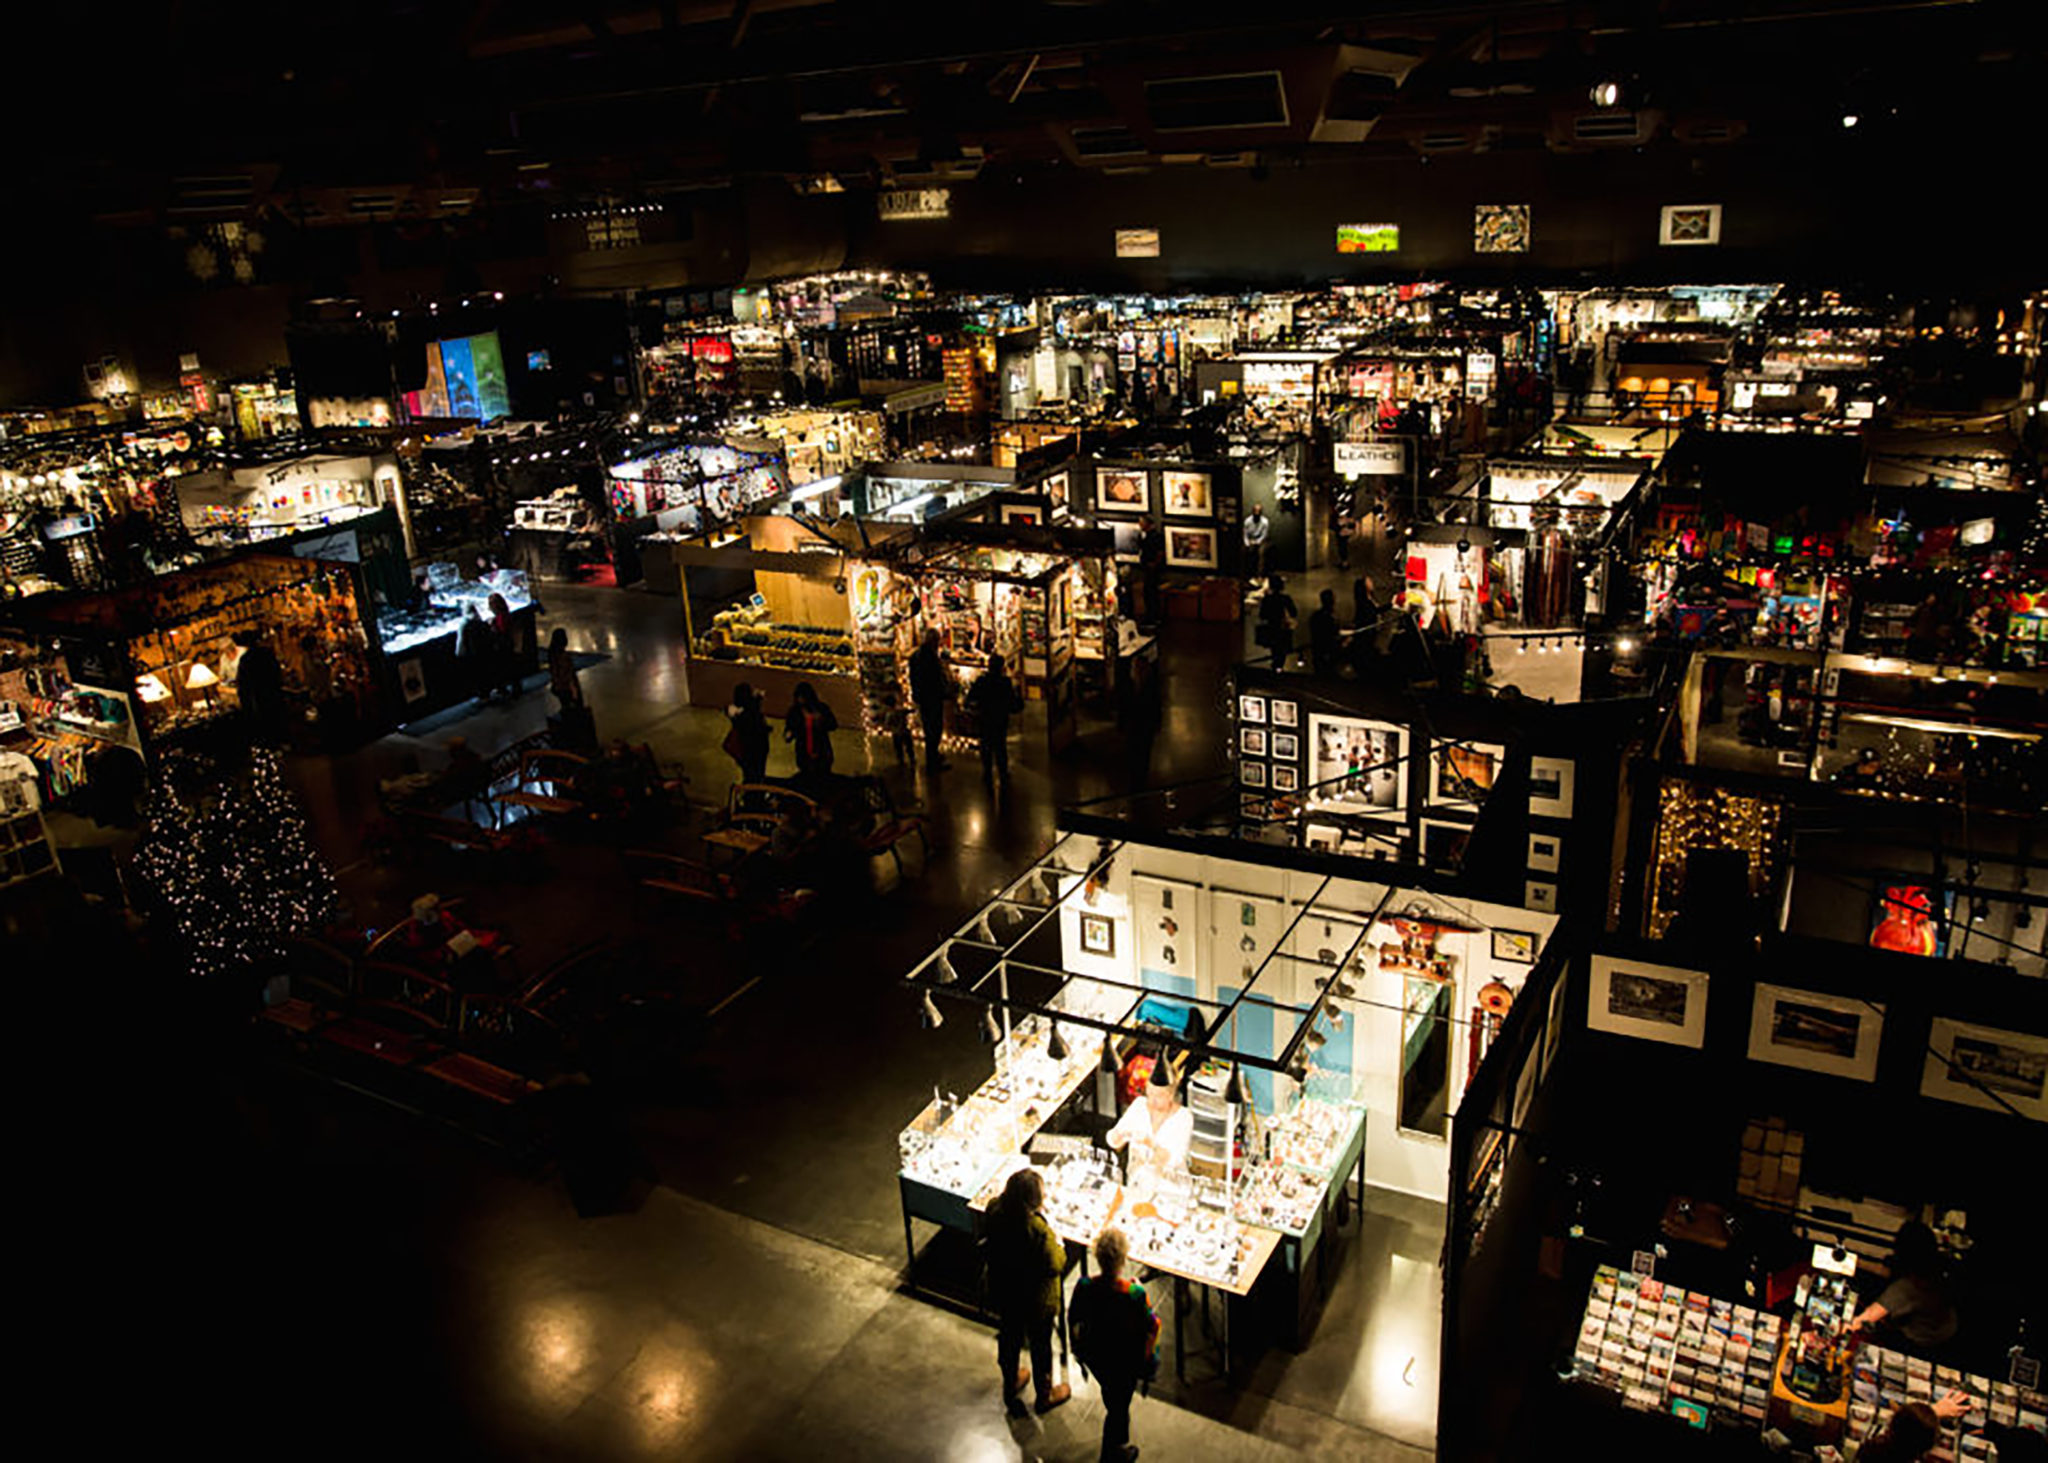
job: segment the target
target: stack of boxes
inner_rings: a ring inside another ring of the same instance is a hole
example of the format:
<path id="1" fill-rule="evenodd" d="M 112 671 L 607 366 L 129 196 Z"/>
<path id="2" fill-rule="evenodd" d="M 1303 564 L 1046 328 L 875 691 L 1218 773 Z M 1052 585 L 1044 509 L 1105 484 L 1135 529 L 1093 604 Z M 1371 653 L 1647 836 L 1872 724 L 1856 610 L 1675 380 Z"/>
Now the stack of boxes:
<path id="1" fill-rule="evenodd" d="M 1670 1410 L 1674 1402 L 1685 1402 L 1724 1425 L 1762 1428 L 1767 1414 L 1771 1375 L 1781 1337 L 1779 1318 L 1604 1265 L 1596 1273 L 1575 1352 L 1580 1377 L 1620 1393 L 1625 1406 L 1651 1411 Z"/>
<path id="2" fill-rule="evenodd" d="M 1805 1134 L 1787 1130 L 1784 1119 L 1774 1118 L 1750 1123 L 1742 1138 L 1736 1193 L 1759 1207 L 1789 1213 L 1795 1208 L 1800 1190 Z"/>

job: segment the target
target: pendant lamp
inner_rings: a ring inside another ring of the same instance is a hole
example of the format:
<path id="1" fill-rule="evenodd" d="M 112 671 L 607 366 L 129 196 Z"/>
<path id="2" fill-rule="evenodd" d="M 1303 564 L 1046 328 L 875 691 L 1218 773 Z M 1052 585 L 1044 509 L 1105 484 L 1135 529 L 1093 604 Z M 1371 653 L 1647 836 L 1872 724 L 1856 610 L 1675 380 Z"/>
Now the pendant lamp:
<path id="1" fill-rule="evenodd" d="M 922 997 L 920 1013 L 921 1022 L 925 1030 L 935 1030 L 942 1026 L 944 1018 L 942 1014 L 927 991 Z"/>
<path id="2" fill-rule="evenodd" d="M 1225 1093 L 1226 1101 L 1233 1106 L 1241 1107 L 1250 1105 L 1252 1100 L 1241 1066 L 1234 1063 Z"/>

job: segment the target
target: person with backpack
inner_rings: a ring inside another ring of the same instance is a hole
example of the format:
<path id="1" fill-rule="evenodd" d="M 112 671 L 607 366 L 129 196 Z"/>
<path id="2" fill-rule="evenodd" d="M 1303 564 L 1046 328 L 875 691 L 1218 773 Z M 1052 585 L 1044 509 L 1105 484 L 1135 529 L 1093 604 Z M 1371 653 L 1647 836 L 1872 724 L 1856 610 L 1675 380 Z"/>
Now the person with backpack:
<path id="1" fill-rule="evenodd" d="M 1036 1170 L 1027 1166 L 1010 1176 L 1001 1197 L 990 1211 L 982 1241 L 987 1269 L 988 1291 L 998 1319 L 997 1356 L 1006 1410 L 1013 1416 L 1024 1415 L 1022 1395 L 1026 1382 L 1035 1382 L 1034 1410 L 1041 1416 L 1068 1401 L 1072 1393 L 1068 1384 L 1053 1385 L 1052 1335 L 1059 1313 L 1066 1262 L 1065 1246 L 1043 1217 L 1043 1180 Z M 1019 1370 L 1020 1352 L 1029 1347 L 1031 1371 Z"/>
<path id="2" fill-rule="evenodd" d="M 1092 1373 L 1101 1392 L 1105 1413 L 1100 1456 L 1104 1463 L 1128 1463 L 1141 1451 L 1129 1442 L 1131 1405 L 1136 1388 L 1153 1380 L 1158 1372 L 1157 1346 L 1161 1325 L 1142 1283 L 1124 1278 L 1123 1269 L 1128 1257 L 1128 1242 L 1120 1228 L 1105 1228 L 1093 1243 L 1099 1273 L 1078 1282 L 1069 1316 L 1075 1354 L 1086 1373 Z"/>

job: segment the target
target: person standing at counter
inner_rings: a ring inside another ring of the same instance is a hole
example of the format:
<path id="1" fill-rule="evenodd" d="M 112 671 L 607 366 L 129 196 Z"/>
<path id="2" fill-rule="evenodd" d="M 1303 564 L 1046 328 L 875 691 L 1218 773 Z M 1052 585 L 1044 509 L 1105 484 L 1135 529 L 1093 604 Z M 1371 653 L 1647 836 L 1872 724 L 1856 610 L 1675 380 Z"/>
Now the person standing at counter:
<path id="1" fill-rule="evenodd" d="M 1131 1402 L 1138 1384 L 1152 1381 L 1158 1370 L 1157 1344 L 1161 1326 L 1144 1285 L 1123 1275 L 1129 1243 L 1121 1230 L 1113 1226 L 1103 1230 L 1093 1245 L 1099 1273 L 1078 1282 L 1070 1311 L 1074 1353 L 1099 1384 L 1105 1412 L 1101 1452 L 1102 1463 L 1130 1463 L 1140 1452 L 1129 1442 Z"/>
<path id="2" fill-rule="evenodd" d="M 1144 1102 L 1133 1102 L 1106 1137 L 1112 1150 L 1128 1149 L 1132 1188 L 1149 1194 L 1162 1176 L 1185 1171 L 1192 1137 L 1192 1113 L 1175 1099 L 1170 1059 L 1162 1055 L 1153 1067 Z"/>
<path id="3" fill-rule="evenodd" d="M 1041 1416 L 1067 1401 L 1072 1393 L 1068 1384 L 1053 1385 L 1052 1334 L 1059 1313 L 1066 1260 L 1065 1246 L 1042 1215 L 1044 1183 L 1037 1170 L 1027 1167 L 1012 1174 L 988 1218 L 984 1241 L 990 1297 L 998 1315 L 998 1360 L 1006 1410 L 1015 1417 L 1023 1414 L 1022 1392 L 1027 1381 L 1035 1382 L 1035 1409 Z M 1028 1346 L 1032 1371 L 1019 1370 L 1020 1352 Z"/>
<path id="4" fill-rule="evenodd" d="M 502 593 L 492 592 L 488 600 L 490 615 L 489 625 L 492 635 L 493 686 L 509 700 L 516 697 L 520 691 L 522 678 L 519 673 L 516 652 L 516 632 L 509 605 Z"/>
<path id="5" fill-rule="evenodd" d="M 1954 1339 L 1959 1323 L 1941 1267 L 1939 1247 L 1932 1231 L 1923 1223 L 1910 1221 L 1898 1230 L 1890 1263 L 1891 1280 L 1877 1298 L 1854 1319 L 1858 1330 L 1874 1330 L 1881 1338 L 1923 1357 Z"/>
<path id="6" fill-rule="evenodd" d="M 924 737 L 926 766 L 935 771 L 945 770 L 950 764 L 941 754 L 945 704 L 949 689 L 949 678 L 936 629 L 926 629 L 918 648 L 909 658 L 908 675 L 912 698 L 917 710 Z"/>

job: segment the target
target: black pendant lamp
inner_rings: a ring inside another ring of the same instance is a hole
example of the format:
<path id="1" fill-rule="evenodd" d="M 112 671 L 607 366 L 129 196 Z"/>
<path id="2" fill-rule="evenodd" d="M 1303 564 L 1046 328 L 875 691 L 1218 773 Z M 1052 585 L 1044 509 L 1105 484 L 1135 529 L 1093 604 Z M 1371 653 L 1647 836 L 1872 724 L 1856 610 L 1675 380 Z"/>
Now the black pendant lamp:
<path id="1" fill-rule="evenodd" d="M 1069 1049 L 1057 1022 L 1052 1023 L 1050 1036 L 1047 1046 L 1047 1051 L 1052 1060 L 1063 1063 L 1069 1055 Z"/>

